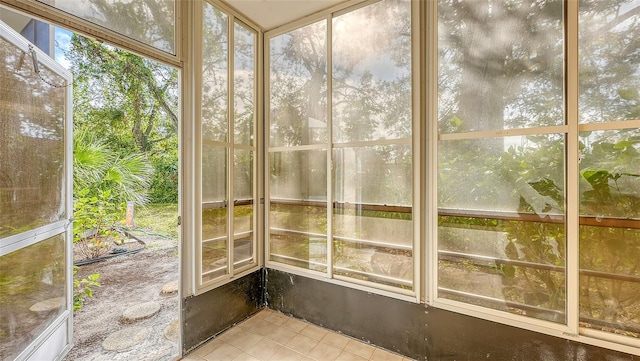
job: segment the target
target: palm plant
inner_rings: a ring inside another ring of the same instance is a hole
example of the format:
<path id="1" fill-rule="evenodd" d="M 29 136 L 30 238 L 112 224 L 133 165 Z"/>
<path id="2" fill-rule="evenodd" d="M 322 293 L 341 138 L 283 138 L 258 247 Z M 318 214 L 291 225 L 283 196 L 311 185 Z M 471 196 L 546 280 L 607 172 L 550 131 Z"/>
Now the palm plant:
<path id="1" fill-rule="evenodd" d="M 148 200 L 147 193 L 151 176 L 153 172 L 153 167 L 143 154 L 130 154 L 124 155 L 119 152 L 108 147 L 106 143 L 97 138 L 94 133 L 84 130 L 77 130 L 74 136 L 74 158 L 73 162 L 74 172 L 74 198 L 81 190 L 89 189 L 89 195 L 96 195 L 101 191 L 110 191 L 112 196 L 111 201 L 118 203 L 133 201 L 139 205 L 147 204 Z"/>

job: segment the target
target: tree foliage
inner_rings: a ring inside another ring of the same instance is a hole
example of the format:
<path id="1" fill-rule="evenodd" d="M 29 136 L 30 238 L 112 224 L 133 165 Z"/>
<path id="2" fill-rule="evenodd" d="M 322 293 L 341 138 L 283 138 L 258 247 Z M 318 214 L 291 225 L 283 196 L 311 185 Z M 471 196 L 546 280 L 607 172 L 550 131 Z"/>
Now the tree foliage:
<path id="1" fill-rule="evenodd" d="M 149 200 L 147 194 L 151 195 L 151 201 L 177 202 L 177 139 L 178 117 L 176 113 L 178 99 L 177 70 L 126 51 L 106 46 L 98 42 L 74 34 L 66 56 L 71 63 L 71 69 L 74 74 L 74 125 L 76 137 L 78 165 L 77 172 L 78 190 L 88 187 L 87 181 L 99 181 L 92 186 L 112 188 L 115 183 L 119 191 L 113 195 L 143 204 Z M 109 170 L 107 163 L 122 168 Z M 88 161 L 90 166 L 83 166 L 82 161 Z M 150 189 L 154 185 L 163 189 Z"/>

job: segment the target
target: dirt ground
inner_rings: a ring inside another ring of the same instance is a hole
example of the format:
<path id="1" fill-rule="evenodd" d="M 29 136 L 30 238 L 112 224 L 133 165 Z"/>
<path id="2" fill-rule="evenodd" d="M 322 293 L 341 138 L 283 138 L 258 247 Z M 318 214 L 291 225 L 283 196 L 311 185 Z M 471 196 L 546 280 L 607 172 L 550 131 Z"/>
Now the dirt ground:
<path id="1" fill-rule="evenodd" d="M 103 361 L 126 360 L 170 360 L 179 354 L 178 343 L 167 338 L 165 332 L 170 323 L 178 319 L 179 313 L 179 298 L 177 293 L 167 295 L 161 293 L 163 286 L 178 279 L 178 251 L 174 241 L 151 237 L 145 240 L 146 248 L 137 254 L 123 255 L 99 262 L 81 266 L 75 277 L 84 277 L 93 273 L 99 273 L 101 286 L 94 289 L 94 297 L 86 299 L 83 308 L 74 314 L 74 346 L 65 360 L 86 360 Z M 112 333 L 131 326 L 142 327 L 150 332 L 141 343 L 120 352 L 103 350 L 103 342 Z M 123 312 L 130 307 L 152 301 L 160 303 L 160 311 L 155 316 L 134 322 L 122 322 Z"/>

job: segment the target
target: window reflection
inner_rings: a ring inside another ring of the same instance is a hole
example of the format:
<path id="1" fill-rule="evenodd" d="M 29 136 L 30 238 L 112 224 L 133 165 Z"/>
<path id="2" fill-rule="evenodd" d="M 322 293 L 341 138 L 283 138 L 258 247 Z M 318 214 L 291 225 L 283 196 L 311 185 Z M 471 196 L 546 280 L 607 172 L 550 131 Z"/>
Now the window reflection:
<path id="1" fill-rule="evenodd" d="M 36 0 L 98 25 L 168 53 L 175 54 L 176 0 L 137 0 L 133 1 L 123 0 L 91 0 L 79 1 L 59 0 L 55 1 L 47 0 Z"/>

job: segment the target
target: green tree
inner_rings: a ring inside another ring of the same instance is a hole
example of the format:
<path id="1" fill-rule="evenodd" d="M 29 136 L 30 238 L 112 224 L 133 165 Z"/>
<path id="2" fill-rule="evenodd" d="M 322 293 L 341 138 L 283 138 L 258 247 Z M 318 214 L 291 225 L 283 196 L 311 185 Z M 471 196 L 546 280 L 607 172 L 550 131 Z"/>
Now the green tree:
<path id="1" fill-rule="evenodd" d="M 118 153 L 121 163 L 138 161 L 145 157 L 155 169 L 151 180 L 147 179 L 141 184 L 162 189 L 142 190 L 138 188 L 127 195 L 139 203 L 145 203 L 147 190 L 151 195 L 151 200 L 158 202 L 173 202 L 177 201 L 178 171 L 177 135 L 178 117 L 176 113 L 178 97 L 177 88 L 177 70 L 122 50 L 116 49 L 74 34 L 66 55 L 71 63 L 71 69 L 74 74 L 74 126 L 77 134 L 76 143 L 84 141 L 87 133 L 99 135 L 101 149 Z M 80 171 L 92 172 L 88 169 Z"/>

